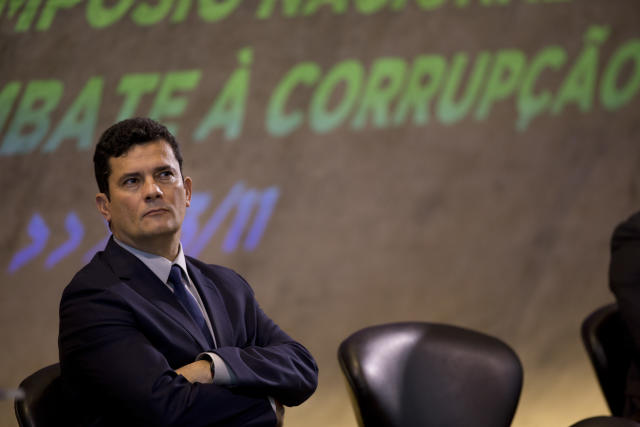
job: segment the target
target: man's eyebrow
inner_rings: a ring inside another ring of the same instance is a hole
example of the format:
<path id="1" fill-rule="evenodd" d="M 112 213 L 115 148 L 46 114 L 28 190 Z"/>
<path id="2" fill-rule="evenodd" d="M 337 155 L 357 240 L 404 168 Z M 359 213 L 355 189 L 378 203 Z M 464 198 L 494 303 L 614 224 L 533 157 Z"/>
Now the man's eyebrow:
<path id="1" fill-rule="evenodd" d="M 118 178 L 118 182 L 121 182 L 129 178 L 133 177 L 137 177 L 141 176 L 141 173 L 137 171 L 133 172 L 125 173 Z"/>
<path id="2" fill-rule="evenodd" d="M 154 168 L 154 172 L 157 172 L 166 170 L 170 169 L 171 170 L 175 170 L 174 167 L 169 164 L 164 164 L 166 165 L 157 166 L 159 167 Z"/>
<path id="3" fill-rule="evenodd" d="M 120 180 L 131 177 L 135 177 L 143 175 L 143 172 L 139 171 L 131 171 L 133 172 L 128 172 L 121 175 L 118 179 Z M 165 170 L 175 170 L 175 169 L 172 165 L 168 164 L 164 164 L 156 167 L 153 169 L 153 173 L 156 173 Z"/>

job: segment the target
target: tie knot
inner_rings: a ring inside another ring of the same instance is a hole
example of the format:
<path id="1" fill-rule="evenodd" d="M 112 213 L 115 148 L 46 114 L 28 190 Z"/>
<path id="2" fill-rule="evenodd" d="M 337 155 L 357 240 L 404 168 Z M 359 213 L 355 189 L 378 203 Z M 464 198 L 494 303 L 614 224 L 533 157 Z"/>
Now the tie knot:
<path id="1" fill-rule="evenodd" d="M 175 264 L 173 264 L 171 268 L 169 276 L 169 280 L 172 284 L 176 285 L 183 284 L 183 280 L 182 269 L 179 265 Z"/>

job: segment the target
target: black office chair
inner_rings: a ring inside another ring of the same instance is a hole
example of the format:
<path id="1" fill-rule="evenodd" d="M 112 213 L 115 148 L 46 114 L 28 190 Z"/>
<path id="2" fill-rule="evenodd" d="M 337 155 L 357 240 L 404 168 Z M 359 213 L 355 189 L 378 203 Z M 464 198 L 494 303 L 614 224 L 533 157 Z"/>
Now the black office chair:
<path id="1" fill-rule="evenodd" d="M 632 349 L 632 343 L 630 335 L 624 323 L 621 318 L 616 304 L 609 304 L 594 311 L 582 323 L 581 333 L 583 342 L 593 366 L 601 388 L 613 416 L 622 416 L 625 403 L 625 391 L 627 375 L 631 361 Z"/>
<path id="2" fill-rule="evenodd" d="M 69 426 L 78 425 L 72 417 L 72 411 L 68 410 L 68 404 L 65 399 L 60 377 L 60 364 L 53 364 L 37 371 L 22 381 L 20 388 L 24 393 L 24 398 L 15 401 L 15 412 L 20 427 L 36 427 Z"/>
<path id="3" fill-rule="evenodd" d="M 640 427 L 640 424 L 636 422 L 629 419 L 622 418 L 616 417 L 601 416 L 597 417 L 593 417 L 579 421 L 569 427 Z"/>
<path id="4" fill-rule="evenodd" d="M 348 382 L 359 425 L 365 427 L 455 427 L 466 426 L 499 427 L 509 426 L 516 409 L 522 386 L 522 366 L 515 352 L 508 346 L 496 338 L 466 329 L 448 325 L 416 322 L 379 325 L 363 329 L 351 335 L 341 343 L 338 353 L 339 362 Z"/>

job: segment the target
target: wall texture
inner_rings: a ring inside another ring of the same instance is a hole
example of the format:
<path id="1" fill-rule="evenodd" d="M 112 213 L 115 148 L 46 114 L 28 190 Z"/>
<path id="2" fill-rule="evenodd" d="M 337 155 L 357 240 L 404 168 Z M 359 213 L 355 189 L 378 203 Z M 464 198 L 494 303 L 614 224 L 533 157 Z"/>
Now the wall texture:
<path id="1" fill-rule="evenodd" d="M 287 426 L 355 426 L 355 420 L 336 359 L 337 345 L 351 332 L 371 324 L 403 320 L 448 322 L 493 334 L 511 344 L 523 360 L 526 382 L 514 426 L 563 426 L 607 410 L 579 340 L 579 323 L 591 310 L 613 299 L 607 288 L 608 241 L 614 225 L 640 207 L 640 120 L 640 3 L 632 0 L 216 0 L 108 0 L 0 0 L 0 261 L 0 387 L 15 387 L 28 373 L 57 360 L 57 310 L 61 292 L 76 270 L 103 244 L 107 231 L 93 204 L 92 148 L 101 131 L 120 118 L 147 114 L 171 126 L 183 146 L 186 173 L 193 178 L 196 193 L 185 224 L 183 243 L 189 254 L 237 269 L 251 282 L 266 313 L 315 354 L 321 370 L 319 390 L 306 404 L 288 411 Z M 0 425 L 16 426 L 10 403 L 0 403 Z"/>

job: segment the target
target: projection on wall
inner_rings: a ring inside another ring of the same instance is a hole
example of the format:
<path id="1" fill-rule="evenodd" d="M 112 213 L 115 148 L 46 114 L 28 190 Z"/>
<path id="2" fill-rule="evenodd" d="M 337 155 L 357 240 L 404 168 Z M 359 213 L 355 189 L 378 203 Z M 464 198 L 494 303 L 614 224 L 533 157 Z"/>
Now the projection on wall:
<path id="1" fill-rule="evenodd" d="M 452 323 L 494 335 L 511 344 L 524 362 L 525 386 L 514 426 L 566 425 L 607 410 L 579 340 L 579 323 L 588 312 L 613 299 L 607 288 L 608 243 L 613 226 L 640 207 L 640 3 L 630 0 L 133 0 L 0 0 L 0 182 L 2 186 L 0 241 L 0 325 L 3 346 L 0 387 L 15 387 L 25 375 L 57 360 L 57 313 L 60 294 L 75 272 L 104 246 L 110 232 L 94 204 L 93 149 L 100 134 L 115 121 L 132 116 L 150 116 L 168 125 L 182 145 L 184 172 L 194 180 L 194 195 L 184 223 L 182 242 L 186 252 L 208 262 L 230 266 L 247 278 L 266 313 L 314 353 L 320 367 L 320 388 L 310 401 L 287 412 L 287 426 L 347 426 L 356 424 L 335 355 L 340 341 L 359 328 L 386 322 L 412 320 Z M 0 425 L 16 425 L 8 405 L 0 414 Z"/>

